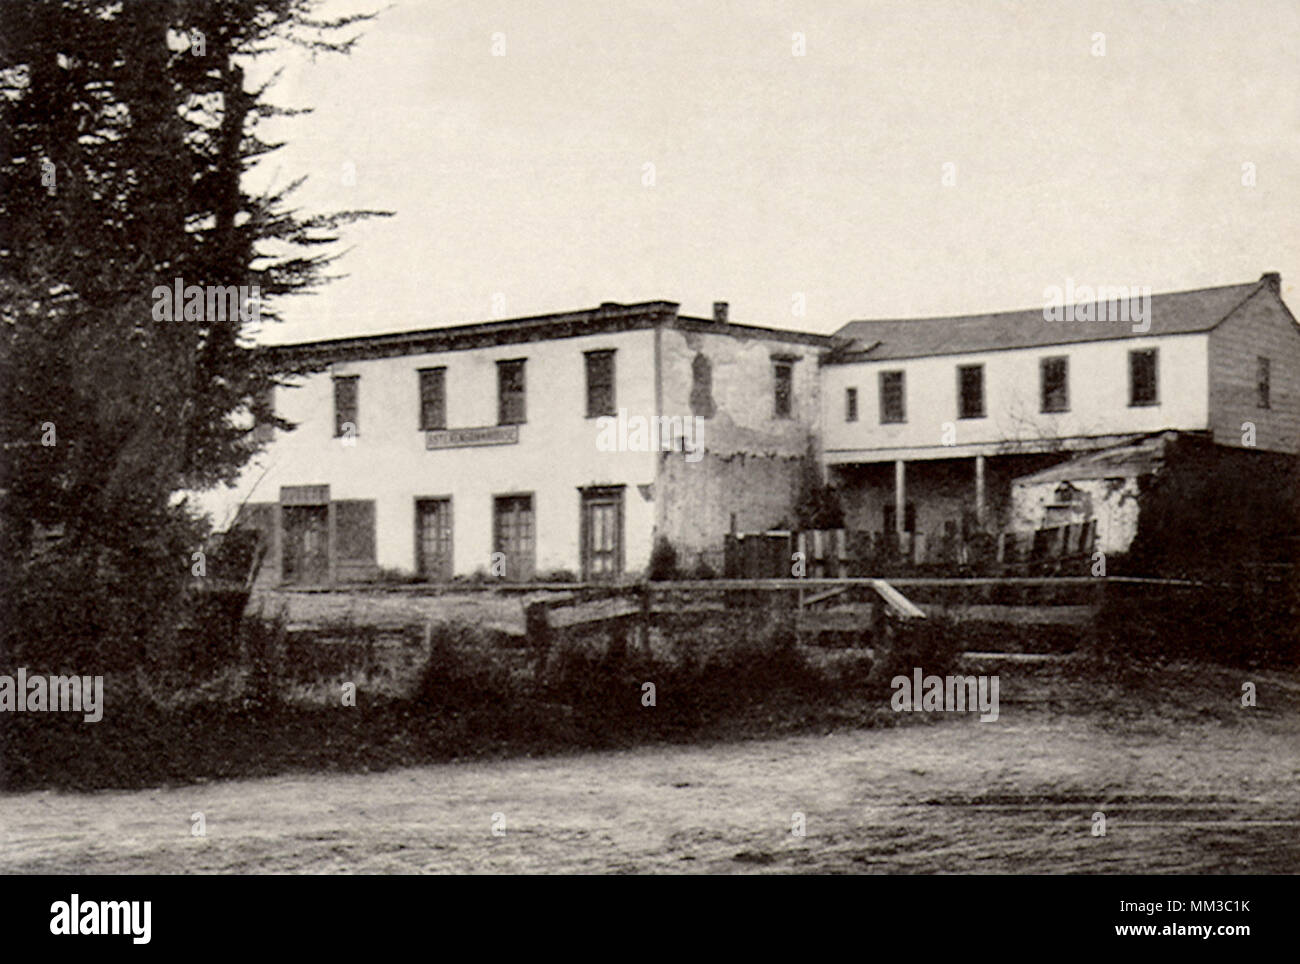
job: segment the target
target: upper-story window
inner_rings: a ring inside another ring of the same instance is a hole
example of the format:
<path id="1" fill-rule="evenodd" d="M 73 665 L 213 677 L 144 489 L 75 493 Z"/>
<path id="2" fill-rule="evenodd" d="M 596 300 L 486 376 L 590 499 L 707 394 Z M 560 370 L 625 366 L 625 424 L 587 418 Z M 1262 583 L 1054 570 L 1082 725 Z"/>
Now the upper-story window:
<path id="1" fill-rule="evenodd" d="M 502 425 L 523 424 L 526 420 L 525 389 L 525 359 L 498 361 L 498 424 Z"/>
<path id="2" fill-rule="evenodd" d="M 856 387 L 848 387 L 845 393 L 845 422 L 856 422 L 858 419 L 858 391 Z"/>
<path id="3" fill-rule="evenodd" d="M 1271 408 L 1270 391 L 1270 358 L 1262 356 L 1257 356 L 1257 408 Z"/>
<path id="4" fill-rule="evenodd" d="M 692 388 L 690 400 L 693 416 L 711 418 L 714 414 L 714 404 L 712 392 L 712 365 L 707 356 L 701 352 L 697 352 L 692 361 Z"/>
<path id="5" fill-rule="evenodd" d="M 905 383 L 903 371 L 885 371 L 879 373 L 880 407 L 880 424 L 906 422 L 905 400 Z"/>
<path id="6" fill-rule="evenodd" d="M 588 418 L 615 414 L 615 350 L 599 350 L 585 353 L 587 402 L 586 403 L 586 414 Z"/>
<path id="7" fill-rule="evenodd" d="M 335 437 L 353 437 L 359 434 L 358 406 L 359 390 L 359 376 L 335 376 L 333 380 L 335 425 L 334 430 Z"/>
<path id="8" fill-rule="evenodd" d="M 1062 412 L 1068 411 L 1069 406 L 1068 383 L 1068 359 L 1063 356 L 1043 358 L 1040 363 L 1041 389 L 1041 411 L 1045 413 Z"/>
<path id="9" fill-rule="evenodd" d="M 445 367 L 419 369 L 420 427 L 421 431 L 440 430 L 447 428 L 446 414 Z"/>
<path id="10" fill-rule="evenodd" d="M 794 364 L 792 360 L 786 359 L 773 359 L 774 390 L 774 416 L 778 418 L 791 418 L 793 405 L 793 378 Z"/>
<path id="11" fill-rule="evenodd" d="M 984 365 L 958 365 L 958 417 L 964 419 L 982 418 L 986 415 L 984 389 Z"/>
<path id="12" fill-rule="evenodd" d="M 1129 406 L 1158 405 L 1158 388 L 1157 349 L 1134 350 L 1129 353 Z"/>

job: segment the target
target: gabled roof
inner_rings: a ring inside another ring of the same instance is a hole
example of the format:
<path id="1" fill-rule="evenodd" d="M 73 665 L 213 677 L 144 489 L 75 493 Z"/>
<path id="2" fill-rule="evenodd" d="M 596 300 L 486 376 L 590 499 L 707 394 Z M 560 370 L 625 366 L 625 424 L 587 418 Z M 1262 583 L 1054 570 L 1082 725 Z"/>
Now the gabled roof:
<path id="1" fill-rule="evenodd" d="M 851 322 L 835 333 L 837 337 L 852 339 L 856 344 L 836 360 L 885 360 L 1039 347 L 1124 338 L 1136 338 L 1209 331 L 1219 325 L 1250 299 L 1262 291 L 1277 291 L 1281 281 L 1276 274 L 1265 274 L 1258 282 L 1151 295 L 1149 329 L 1135 332 L 1132 320 L 1095 320 L 1114 318 L 1121 307 L 1129 309 L 1120 317 L 1133 318 L 1132 305 L 1143 311 L 1136 298 L 1128 303 L 1095 301 L 1091 312 L 1080 312 L 1077 306 L 1066 306 L 1064 320 L 1046 320 L 1044 307 L 986 314 L 895 320 L 868 320 Z M 1090 315 L 1094 320 L 1077 320 L 1081 313 Z"/>

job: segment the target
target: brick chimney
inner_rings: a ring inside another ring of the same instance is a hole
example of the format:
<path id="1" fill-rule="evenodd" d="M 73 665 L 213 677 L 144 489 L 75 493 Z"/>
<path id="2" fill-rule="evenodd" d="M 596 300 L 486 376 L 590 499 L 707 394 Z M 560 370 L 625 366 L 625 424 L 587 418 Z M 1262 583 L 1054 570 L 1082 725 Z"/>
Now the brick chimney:
<path id="1" fill-rule="evenodd" d="M 1265 283 L 1276 293 L 1280 293 L 1281 280 L 1279 272 L 1265 272 L 1261 277 L 1260 281 Z"/>
<path id="2" fill-rule="evenodd" d="M 728 314 L 729 306 L 727 301 L 713 302 L 713 321 L 724 324 L 728 323 Z"/>

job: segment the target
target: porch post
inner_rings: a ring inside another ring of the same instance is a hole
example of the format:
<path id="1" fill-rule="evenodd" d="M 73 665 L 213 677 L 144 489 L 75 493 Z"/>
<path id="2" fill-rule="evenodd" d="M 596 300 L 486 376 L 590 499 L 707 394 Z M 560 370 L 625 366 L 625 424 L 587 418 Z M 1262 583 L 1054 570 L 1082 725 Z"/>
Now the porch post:
<path id="1" fill-rule="evenodd" d="M 895 524 L 901 545 L 904 537 L 906 522 L 906 497 L 905 462 L 900 459 L 895 461 Z"/>
<path id="2" fill-rule="evenodd" d="M 976 516 L 981 527 L 986 523 L 986 494 L 985 471 L 985 456 L 980 454 L 975 456 L 975 496 Z"/>

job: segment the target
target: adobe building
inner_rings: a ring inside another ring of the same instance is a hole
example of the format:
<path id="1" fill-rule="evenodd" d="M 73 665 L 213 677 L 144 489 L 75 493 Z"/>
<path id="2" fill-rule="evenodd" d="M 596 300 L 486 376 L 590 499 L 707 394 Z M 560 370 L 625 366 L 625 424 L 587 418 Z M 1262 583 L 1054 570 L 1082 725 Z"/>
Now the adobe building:
<path id="1" fill-rule="evenodd" d="M 551 315 L 279 346 L 265 351 L 281 368 L 312 367 L 276 391 L 275 412 L 298 427 L 274 436 L 232 489 L 201 496 L 219 528 L 238 520 L 261 531 L 269 551 L 260 577 L 266 583 L 314 585 L 373 579 L 384 570 L 433 582 L 478 574 L 515 581 L 564 575 L 593 580 L 629 578 L 646 572 L 657 539 L 669 542 L 686 568 L 702 558 L 719 571 L 725 534 L 791 525 L 810 469 L 837 489 L 846 530 L 890 536 L 904 551 L 957 534 L 1023 532 L 1082 521 L 1108 551 L 1123 551 L 1136 526 L 1131 500 L 1141 475 L 1160 463 L 1168 437 L 1193 435 L 1217 446 L 1294 456 L 1300 448 L 1300 329 L 1280 297 L 1280 277 L 1266 273 L 1258 282 L 1075 306 L 1055 317 L 1043 308 L 957 317 L 852 322 L 831 336 L 730 322 L 724 302 L 707 319 L 683 315 L 672 301 L 617 304 Z"/>
<path id="2" fill-rule="evenodd" d="M 276 390 L 275 412 L 297 427 L 275 435 L 233 489 L 204 496 L 218 527 L 234 519 L 260 530 L 268 546 L 261 581 L 312 586 L 372 579 L 383 569 L 440 581 L 475 574 L 521 581 L 552 575 L 610 580 L 646 571 L 656 538 L 663 535 L 683 557 L 720 548 L 729 527 L 764 528 L 791 514 L 820 413 L 818 362 L 831 343 L 826 336 L 731 323 L 721 302 L 710 319 L 684 316 L 672 302 L 647 302 L 496 322 L 296 344 L 267 350 L 282 368 L 309 364 L 318 370 Z"/>

